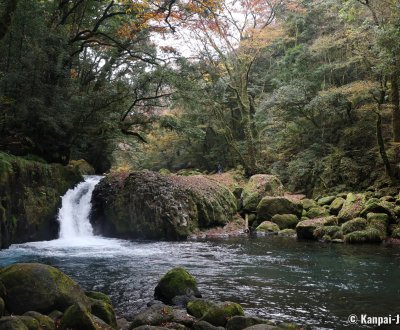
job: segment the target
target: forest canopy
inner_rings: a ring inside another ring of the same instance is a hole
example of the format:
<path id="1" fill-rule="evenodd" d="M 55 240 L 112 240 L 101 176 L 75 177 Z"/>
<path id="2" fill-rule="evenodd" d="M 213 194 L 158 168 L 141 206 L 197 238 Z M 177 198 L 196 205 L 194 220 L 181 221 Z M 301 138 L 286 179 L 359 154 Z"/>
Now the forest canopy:
<path id="1" fill-rule="evenodd" d="M 100 172 L 122 169 L 153 169 L 214 171 L 218 164 L 227 169 L 243 169 L 245 174 L 266 173 L 277 174 L 290 190 L 312 194 L 330 190 L 337 191 L 367 189 L 373 185 L 388 186 L 397 182 L 399 176 L 400 108 L 399 100 L 400 44 L 400 0 L 139 0 L 109 1 L 75 0 L 33 1 L 25 0 L 0 0 L 0 150 L 20 156 L 67 164 L 72 159 L 84 158 Z"/>

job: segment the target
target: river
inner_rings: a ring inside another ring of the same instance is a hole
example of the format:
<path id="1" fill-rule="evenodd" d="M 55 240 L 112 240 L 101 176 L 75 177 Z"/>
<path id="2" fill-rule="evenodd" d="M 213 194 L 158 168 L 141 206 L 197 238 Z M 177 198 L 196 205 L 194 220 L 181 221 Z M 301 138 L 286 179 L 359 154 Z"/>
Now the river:
<path id="1" fill-rule="evenodd" d="M 66 218 L 59 240 L 12 245 L 9 249 L 0 251 L 0 267 L 19 262 L 39 262 L 58 267 L 86 289 L 100 291 L 110 295 L 118 314 L 130 318 L 146 306 L 147 302 L 152 300 L 154 289 L 160 277 L 172 267 L 183 266 L 196 278 L 203 296 L 212 300 L 228 300 L 241 303 L 247 313 L 271 319 L 310 325 L 316 329 L 358 329 L 347 322 L 349 314 L 376 316 L 395 315 L 400 312 L 400 248 L 380 245 L 340 245 L 311 242 L 300 242 L 293 239 L 274 236 L 200 241 L 170 242 L 129 241 L 97 237 L 87 232 L 87 217 L 90 210 L 88 196 L 100 177 L 75 189 L 71 196 L 63 199 L 63 209 L 66 204 L 73 214 L 69 216 L 60 211 L 60 216 Z M 77 206 L 85 197 L 87 202 L 77 213 Z M 75 232 L 71 232 L 71 227 L 77 226 L 78 218 L 82 220 Z"/>

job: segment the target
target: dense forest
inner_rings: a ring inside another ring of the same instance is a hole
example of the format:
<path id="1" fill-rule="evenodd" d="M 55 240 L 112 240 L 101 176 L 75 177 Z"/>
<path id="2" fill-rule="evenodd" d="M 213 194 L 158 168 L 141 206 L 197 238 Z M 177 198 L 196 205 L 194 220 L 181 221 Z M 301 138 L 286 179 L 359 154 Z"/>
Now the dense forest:
<path id="1" fill-rule="evenodd" d="M 267 173 L 278 175 L 290 191 L 315 195 L 329 191 L 334 192 L 383 188 L 395 185 L 399 179 L 400 135 L 399 75 L 400 69 L 400 2 L 396 0 L 189 0 L 116 1 L 64 0 L 46 1 L 0 0 L 0 150 L 30 159 L 67 164 L 71 159 L 85 159 L 99 172 L 133 169 L 214 171 L 219 163 L 224 169 L 237 169 L 246 174 Z"/>

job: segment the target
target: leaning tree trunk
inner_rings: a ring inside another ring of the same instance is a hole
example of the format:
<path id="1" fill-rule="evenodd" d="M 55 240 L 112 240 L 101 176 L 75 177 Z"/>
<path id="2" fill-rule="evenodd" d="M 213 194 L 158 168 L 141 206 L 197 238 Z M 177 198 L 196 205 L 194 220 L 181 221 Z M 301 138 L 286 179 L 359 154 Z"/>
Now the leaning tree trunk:
<path id="1" fill-rule="evenodd" d="M 382 120 L 381 115 L 379 109 L 376 112 L 377 117 L 376 126 L 376 133 L 377 141 L 379 148 L 380 155 L 382 160 L 383 161 L 386 173 L 390 178 L 392 182 L 396 181 L 391 165 L 386 152 L 383 135 L 382 132 Z"/>

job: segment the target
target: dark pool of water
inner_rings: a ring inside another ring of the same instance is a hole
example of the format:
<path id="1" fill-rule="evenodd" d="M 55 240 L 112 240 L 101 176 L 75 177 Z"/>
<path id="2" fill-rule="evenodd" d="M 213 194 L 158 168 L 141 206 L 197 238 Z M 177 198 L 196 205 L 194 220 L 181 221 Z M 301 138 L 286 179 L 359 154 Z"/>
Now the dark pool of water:
<path id="1" fill-rule="evenodd" d="M 58 267 L 73 278 L 87 290 L 98 290 L 110 295 L 118 313 L 129 319 L 151 300 L 157 281 L 166 271 L 175 266 L 184 266 L 197 278 L 200 290 L 205 298 L 216 300 L 228 300 L 241 303 L 247 313 L 271 319 L 311 325 L 315 328 L 338 329 L 344 328 L 353 329 L 361 328 L 346 322 L 349 314 L 377 316 L 395 315 L 400 313 L 400 247 L 366 245 L 358 246 L 300 242 L 279 237 L 246 238 L 200 242 L 143 242 L 106 239 L 89 239 L 81 241 L 62 240 L 16 245 L 7 250 L 0 251 L 0 267 L 17 262 L 41 262 Z"/>

